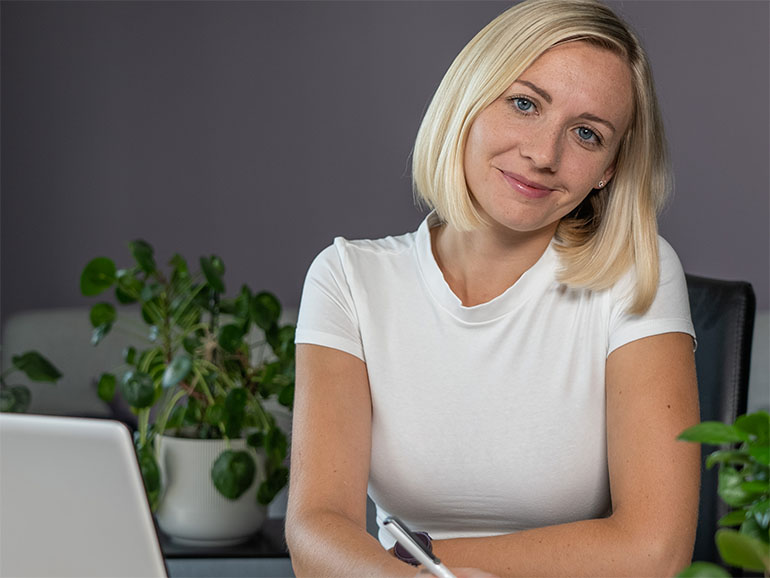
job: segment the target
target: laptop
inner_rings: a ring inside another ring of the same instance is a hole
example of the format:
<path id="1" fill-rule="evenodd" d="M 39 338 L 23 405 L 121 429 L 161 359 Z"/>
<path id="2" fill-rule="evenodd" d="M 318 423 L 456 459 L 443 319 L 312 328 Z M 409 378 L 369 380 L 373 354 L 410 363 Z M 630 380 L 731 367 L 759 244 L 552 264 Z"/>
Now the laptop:
<path id="1" fill-rule="evenodd" d="M 0 578 L 44 577 L 155 578 L 168 576 L 140 473 L 129 430 L 120 421 L 1 413 L 0 418 Z"/>

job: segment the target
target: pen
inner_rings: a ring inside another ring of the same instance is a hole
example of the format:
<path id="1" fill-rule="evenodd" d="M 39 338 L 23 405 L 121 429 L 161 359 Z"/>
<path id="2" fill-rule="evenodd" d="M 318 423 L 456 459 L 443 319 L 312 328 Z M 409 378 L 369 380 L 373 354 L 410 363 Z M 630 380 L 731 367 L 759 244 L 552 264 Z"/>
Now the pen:
<path id="1" fill-rule="evenodd" d="M 383 521 L 383 527 L 389 531 L 403 547 L 423 565 L 430 573 L 439 578 L 456 578 L 454 574 L 431 552 L 424 548 L 405 524 L 395 516 L 390 516 Z"/>

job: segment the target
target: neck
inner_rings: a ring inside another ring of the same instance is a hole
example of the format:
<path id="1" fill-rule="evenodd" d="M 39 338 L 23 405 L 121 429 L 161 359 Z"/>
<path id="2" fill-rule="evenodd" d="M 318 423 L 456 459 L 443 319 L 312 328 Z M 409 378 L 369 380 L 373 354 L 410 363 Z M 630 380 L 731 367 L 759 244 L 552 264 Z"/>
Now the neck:
<path id="1" fill-rule="evenodd" d="M 518 232 L 487 227 L 472 231 L 460 231 L 448 224 L 431 230 L 433 255 L 448 285 L 465 306 L 472 306 L 487 302 L 501 294 L 511 286 L 540 259 L 550 243 L 558 223 L 551 227 L 531 232 Z"/>

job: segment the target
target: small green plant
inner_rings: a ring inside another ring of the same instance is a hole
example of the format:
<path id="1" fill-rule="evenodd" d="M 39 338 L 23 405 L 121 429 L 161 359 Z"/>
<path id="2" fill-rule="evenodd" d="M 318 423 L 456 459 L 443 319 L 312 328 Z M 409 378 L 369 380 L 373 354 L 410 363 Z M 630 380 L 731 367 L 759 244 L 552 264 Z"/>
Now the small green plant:
<path id="1" fill-rule="evenodd" d="M 23 372 L 31 381 L 56 383 L 62 375 L 58 369 L 46 358 L 36 351 L 29 351 L 12 357 L 12 366 L 0 375 L 0 412 L 6 412 L 25 413 L 29 407 L 31 399 L 30 389 L 24 385 L 8 385 L 7 380 L 9 375 L 18 372 Z"/>
<path id="2" fill-rule="evenodd" d="M 143 240 L 128 243 L 134 264 L 119 270 L 111 259 L 99 256 L 88 263 L 81 274 L 81 294 L 94 297 L 113 287 L 117 304 L 139 306 L 146 338 L 144 345 L 124 349 L 124 366 L 118 373 L 103 373 L 98 382 L 99 397 L 109 402 L 118 391 L 137 416 L 138 426 L 134 441 L 147 492 L 153 509 L 157 507 L 162 485 L 153 440 L 160 435 L 227 440 L 227 447 L 213 464 L 211 475 L 215 487 L 225 498 L 237 499 L 251 486 L 258 468 L 249 453 L 230 449 L 229 440 L 244 437 L 252 448 L 263 448 L 266 454 L 266 470 L 255 499 L 267 505 L 287 483 L 288 471 L 284 465 L 288 440 L 262 402 L 271 398 L 290 409 L 294 398 L 294 325 L 278 325 L 282 307 L 275 296 L 266 292 L 254 293 L 245 285 L 234 299 L 225 299 L 224 264 L 218 256 L 200 257 L 198 271 L 191 271 L 182 255 L 174 254 L 165 273 L 156 264 L 153 247 Z M 105 300 L 91 307 L 92 342 L 96 345 L 109 333 L 117 319 L 116 307 Z M 259 328 L 259 335 L 255 341 L 252 329 Z"/>
<path id="3" fill-rule="evenodd" d="M 713 445 L 739 444 L 737 448 L 721 449 L 709 454 L 706 464 L 709 469 L 718 464 L 718 492 L 722 500 L 734 509 L 718 522 L 724 528 L 717 531 L 715 539 L 721 558 L 728 565 L 770 575 L 770 415 L 766 410 L 738 417 L 733 425 L 710 421 L 701 423 L 682 432 L 677 439 Z M 728 577 L 729 573 L 719 566 L 702 562 L 696 562 L 679 574 L 680 578 Z"/>

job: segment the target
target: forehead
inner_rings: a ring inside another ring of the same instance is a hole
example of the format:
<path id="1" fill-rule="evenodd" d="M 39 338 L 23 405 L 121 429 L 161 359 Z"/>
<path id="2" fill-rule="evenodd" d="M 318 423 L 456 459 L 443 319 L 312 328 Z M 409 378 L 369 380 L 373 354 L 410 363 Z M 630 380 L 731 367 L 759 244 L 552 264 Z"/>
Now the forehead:
<path id="1" fill-rule="evenodd" d="M 613 122 L 617 121 L 616 126 L 625 126 L 630 119 L 633 109 L 633 83 L 631 71 L 625 58 L 610 50 L 584 41 L 572 41 L 552 47 L 535 60 L 520 76 L 518 80 L 534 84 L 549 94 L 555 106 L 566 106 L 582 108 L 581 112 L 587 112 L 612 117 Z"/>

